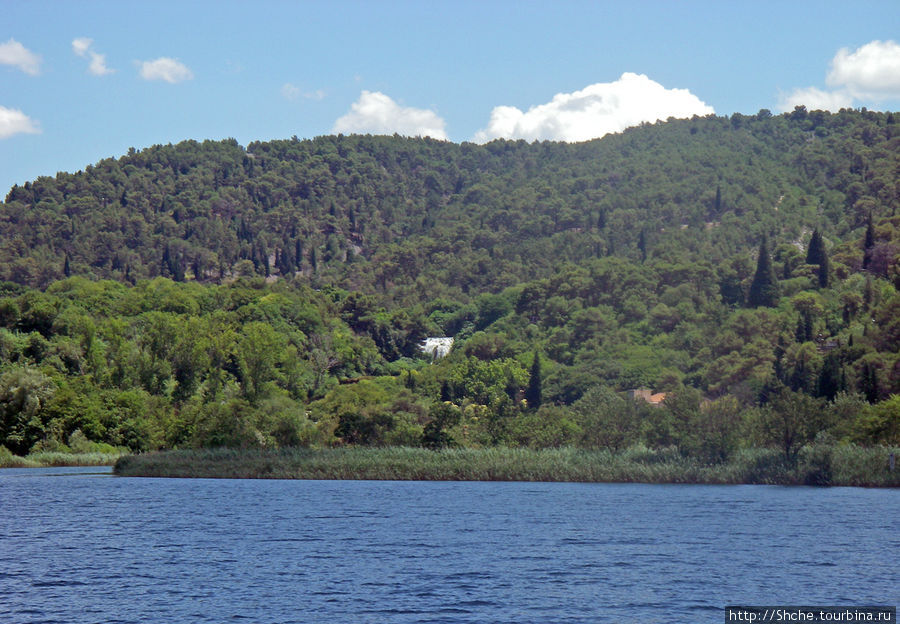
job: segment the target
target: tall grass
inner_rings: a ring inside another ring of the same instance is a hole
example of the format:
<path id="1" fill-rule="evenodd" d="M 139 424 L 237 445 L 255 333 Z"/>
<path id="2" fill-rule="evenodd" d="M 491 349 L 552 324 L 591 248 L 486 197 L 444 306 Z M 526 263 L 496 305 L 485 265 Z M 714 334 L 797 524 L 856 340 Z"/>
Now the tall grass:
<path id="1" fill-rule="evenodd" d="M 12 454 L 9 450 L 4 447 L 0 446 L 0 468 L 22 468 L 45 467 L 78 466 L 111 466 L 120 458 L 126 455 L 125 451 L 77 453 L 54 451 L 43 451 L 32 453 L 23 457 Z"/>
<path id="2" fill-rule="evenodd" d="M 796 465 L 788 464 L 780 452 L 769 449 L 750 449 L 739 452 L 728 463 L 706 464 L 694 458 L 684 457 L 675 449 L 653 450 L 638 448 L 616 453 L 568 448 L 541 450 L 503 448 L 431 450 L 403 447 L 371 448 L 253 450 L 221 449 L 172 451 L 122 457 L 115 465 L 113 473 L 124 476 L 222 478 L 514 481 L 614 482 L 731 484 L 746 483 L 795 485 L 800 484 L 900 487 L 900 469 L 890 472 L 888 466 L 889 448 L 840 447 L 814 447 L 802 454 Z"/>

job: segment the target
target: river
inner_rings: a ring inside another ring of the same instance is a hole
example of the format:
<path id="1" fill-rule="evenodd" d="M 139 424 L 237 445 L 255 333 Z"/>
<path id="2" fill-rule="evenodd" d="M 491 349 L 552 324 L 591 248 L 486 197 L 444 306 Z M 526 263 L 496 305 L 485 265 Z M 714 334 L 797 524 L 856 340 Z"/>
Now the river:
<path id="1" fill-rule="evenodd" d="M 0 469 L 0 623 L 128 623 L 135 622 L 370 623 L 723 622 L 725 605 L 896 605 L 900 600 L 898 557 L 900 553 L 900 491 L 887 489 L 611 484 L 137 479 L 112 477 L 106 468 Z"/>

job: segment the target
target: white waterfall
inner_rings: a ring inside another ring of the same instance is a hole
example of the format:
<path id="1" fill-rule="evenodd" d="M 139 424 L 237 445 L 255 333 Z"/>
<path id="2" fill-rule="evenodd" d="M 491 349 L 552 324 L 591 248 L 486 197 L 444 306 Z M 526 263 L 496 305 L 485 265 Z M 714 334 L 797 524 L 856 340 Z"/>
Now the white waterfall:
<path id="1" fill-rule="evenodd" d="M 420 350 L 427 355 L 432 355 L 434 359 L 439 359 L 445 357 L 450 351 L 454 341 L 454 337 L 428 337 L 420 346 Z"/>

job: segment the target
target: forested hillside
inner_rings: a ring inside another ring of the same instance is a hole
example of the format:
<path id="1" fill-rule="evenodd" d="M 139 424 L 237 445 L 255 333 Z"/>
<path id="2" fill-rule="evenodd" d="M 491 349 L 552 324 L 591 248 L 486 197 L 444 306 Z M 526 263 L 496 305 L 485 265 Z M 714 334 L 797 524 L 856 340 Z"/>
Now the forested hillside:
<path id="1" fill-rule="evenodd" d="M 238 145 L 234 140 L 157 146 L 12 188 L 0 211 L 0 443 L 18 454 L 84 439 L 138 449 L 226 445 L 257 446 L 360 444 L 626 447 L 637 443 L 723 459 L 740 446 L 778 445 L 789 459 L 811 440 L 900 444 L 900 127 L 890 113 L 845 110 L 836 114 L 799 108 L 790 113 L 672 120 L 579 144 L 496 141 L 485 145 L 378 136 L 335 136 Z M 418 348 L 426 336 L 454 336 L 451 354 L 435 362 Z M 659 407 L 623 393 L 639 387 L 666 396 Z"/>

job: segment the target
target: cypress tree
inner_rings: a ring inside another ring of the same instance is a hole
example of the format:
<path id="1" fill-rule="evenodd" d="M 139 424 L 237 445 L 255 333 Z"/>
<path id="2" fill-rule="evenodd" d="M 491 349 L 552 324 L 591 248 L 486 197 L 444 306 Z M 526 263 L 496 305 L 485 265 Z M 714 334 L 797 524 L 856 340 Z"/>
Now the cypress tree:
<path id="1" fill-rule="evenodd" d="M 778 342 L 774 350 L 774 375 L 777 380 L 783 383 L 785 382 L 785 374 L 783 362 L 783 358 L 785 353 L 785 346 L 783 338 L 779 337 Z"/>
<path id="2" fill-rule="evenodd" d="M 537 351 L 535 351 L 530 373 L 528 385 L 525 395 L 526 400 L 529 408 L 536 409 L 540 407 L 542 400 L 542 387 L 541 366 L 539 356 Z"/>
<path id="3" fill-rule="evenodd" d="M 810 342 L 813 338 L 813 323 L 811 315 L 808 311 L 805 311 L 800 314 L 795 332 L 796 343 Z"/>
<path id="4" fill-rule="evenodd" d="M 71 272 L 70 261 L 68 253 L 65 256 L 63 271 L 66 278 L 70 277 L 71 276 Z"/>
<path id="5" fill-rule="evenodd" d="M 822 255 L 822 262 L 819 263 L 818 278 L 819 286 L 822 288 L 827 288 L 830 282 L 829 275 L 830 265 L 827 255 Z"/>
<path id="6" fill-rule="evenodd" d="M 862 267 L 864 270 L 868 269 L 871 263 L 872 250 L 874 247 L 875 241 L 874 230 L 871 213 L 869 213 L 867 220 L 867 227 L 864 242 L 864 254 Z"/>
<path id="7" fill-rule="evenodd" d="M 859 380 L 857 385 L 858 389 L 865 397 L 869 403 L 877 403 L 880 397 L 880 383 L 878 377 L 878 373 L 876 365 L 870 361 L 864 361 L 862 366 Z"/>
<path id="8" fill-rule="evenodd" d="M 440 398 L 441 402 L 448 402 L 452 401 L 453 397 L 453 393 L 450 385 L 448 381 L 444 380 L 441 385 Z"/>
<path id="9" fill-rule="evenodd" d="M 817 388 L 817 396 L 826 398 L 830 401 L 834 399 L 838 392 L 845 390 L 845 380 L 839 356 L 835 353 L 829 353 L 825 359 L 818 379 Z"/>
<path id="10" fill-rule="evenodd" d="M 806 264 L 821 264 L 824 260 L 826 256 L 826 252 L 823 239 L 816 228 L 813 233 L 808 246 L 806 260 Z"/>
<path id="11" fill-rule="evenodd" d="M 779 290 L 777 281 L 769 254 L 766 239 L 762 239 L 759 250 L 756 272 L 753 279 L 748 296 L 748 306 L 753 307 L 773 307 L 777 304 L 779 297 Z"/>

